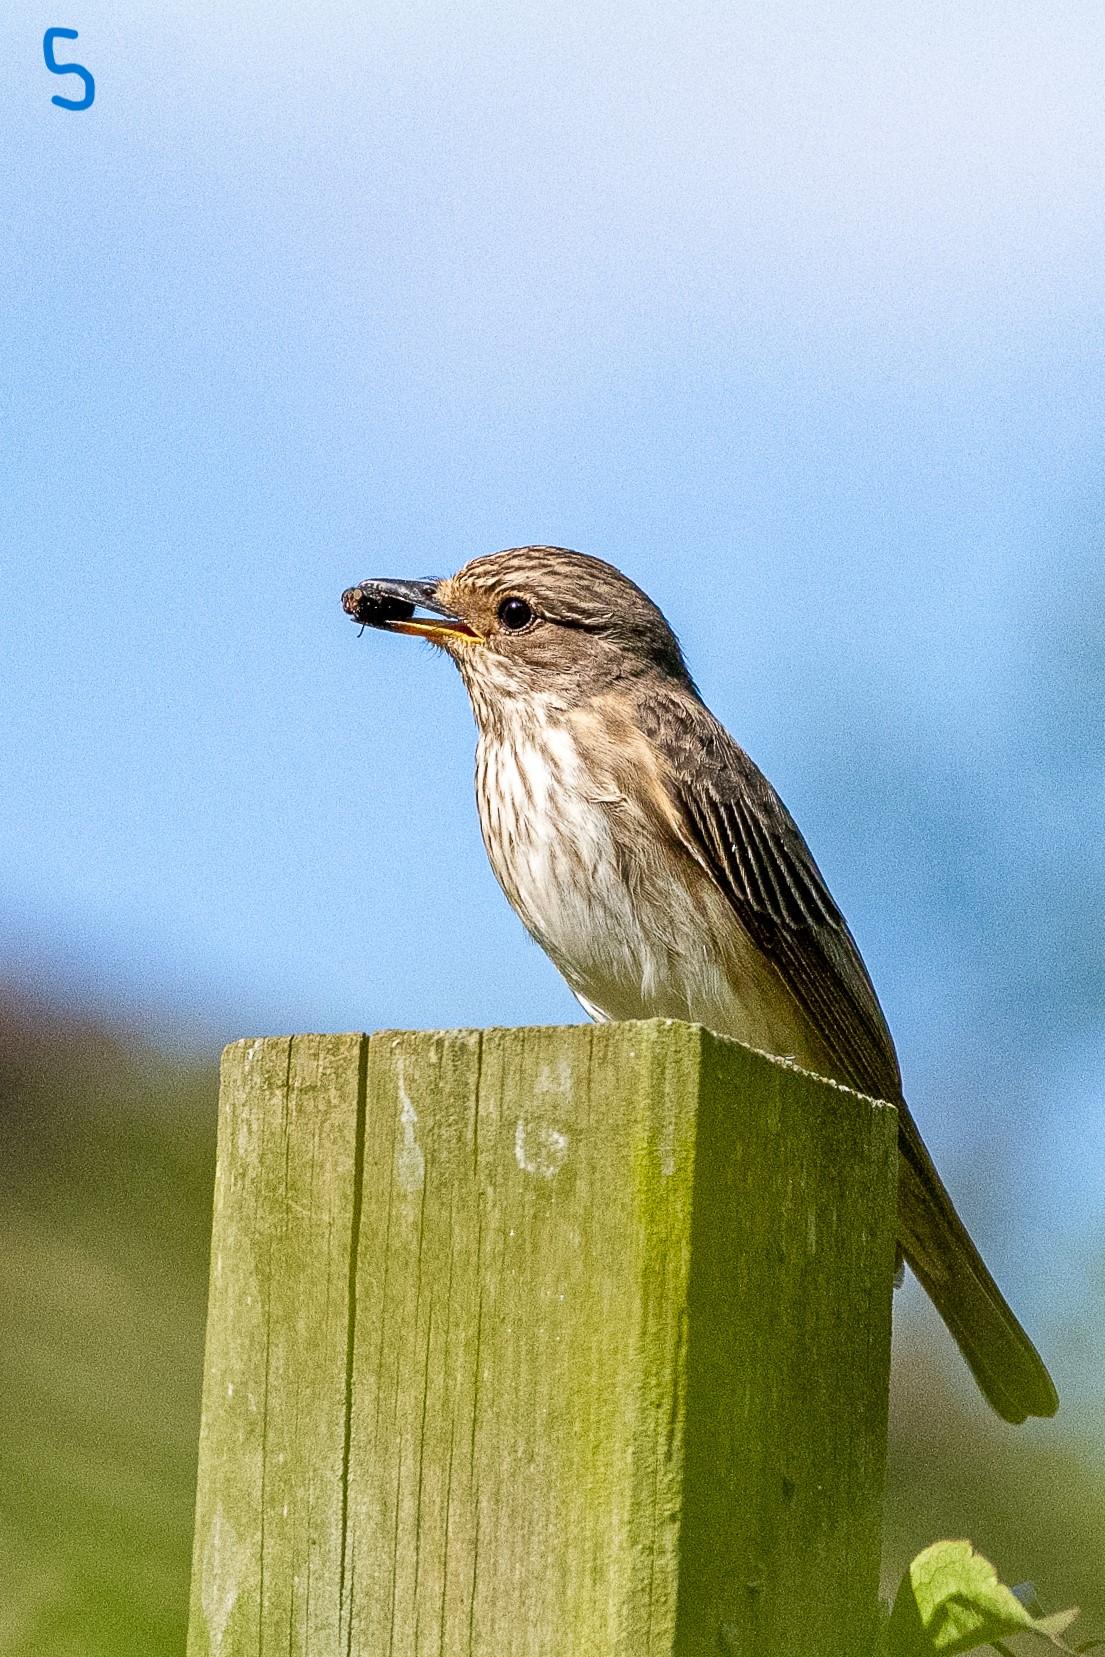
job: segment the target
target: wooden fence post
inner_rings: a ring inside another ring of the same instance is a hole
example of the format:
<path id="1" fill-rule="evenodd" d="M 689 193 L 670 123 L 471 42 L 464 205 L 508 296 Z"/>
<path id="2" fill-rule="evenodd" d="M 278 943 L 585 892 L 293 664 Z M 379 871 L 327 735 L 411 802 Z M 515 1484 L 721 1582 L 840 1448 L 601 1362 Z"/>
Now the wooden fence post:
<path id="1" fill-rule="evenodd" d="M 896 1181 L 895 1111 L 688 1025 L 649 1022 L 613 1026 L 308 1037 L 239 1042 L 224 1053 L 189 1657 L 867 1657 L 873 1645 L 884 1459 Z"/>

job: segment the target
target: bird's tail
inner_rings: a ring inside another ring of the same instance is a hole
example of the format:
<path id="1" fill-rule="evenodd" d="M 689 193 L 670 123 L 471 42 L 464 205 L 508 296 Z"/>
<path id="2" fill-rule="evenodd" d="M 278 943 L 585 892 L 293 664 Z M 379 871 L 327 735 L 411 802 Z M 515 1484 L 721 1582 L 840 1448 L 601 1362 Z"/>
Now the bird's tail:
<path id="1" fill-rule="evenodd" d="M 1018 1424 L 1030 1416 L 1053 1416 L 1059 1404 L 1056 1389 L 1038 1353 L 1006 1302 L 957 1213 L 904 1102 L 900 1104 L 899 1239 L 906 1258 L 949 1329 L 988 1402 L 1005 1421 Z"/>

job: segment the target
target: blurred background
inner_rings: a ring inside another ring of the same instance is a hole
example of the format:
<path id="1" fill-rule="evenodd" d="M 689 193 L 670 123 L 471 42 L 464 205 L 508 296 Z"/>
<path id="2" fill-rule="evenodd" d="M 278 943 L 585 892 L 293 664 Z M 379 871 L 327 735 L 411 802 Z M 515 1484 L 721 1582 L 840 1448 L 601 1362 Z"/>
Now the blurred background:
<path id="1" fill-rule="evenodd" d="M 1105 15 L 1096 4 L 704 4 L 542 8 L 522 0 L 375 0 L 371 6 L 81 0 L 62 17 L 15 2 L 0 20 L 0 449 L 4 490 L 0 681 L 0 1657 L 146 1657 L 183 1651 L 219 1045 L 245 1033 L 575 1020 L 580 1011 L 503 903 L 484 862 L 471 795 L 471 719 L 449 665 L 407 641 L 358 635 L 339 607 L 341 589 L 367 574 L 444 574 L 480 551 L 544 540 L 611 557 L 651 592 L 677 627 L 706 698 L 781 788 L 852 923 L 895 1031 L 916 1116 L 995 1272 L 1052 1365 L 1064 1403 L 1057 1421 L 1010 1431 L 991 1418 L 916 1289 L 899 1293 L 886 1576 L 937 1535 L 968 1535 L 1012 1581 L 1032 1576 L 1047 1607 L 1082 1603 L 1086 1633 L 1105 1633 L 1105 1152 L 1102 1145 L 1105 705 L 1105 241 Z M 40 44 L 52 24 L 79 30 L 58 48 L 96 78 L 91 110 L 59 110 Z"/>

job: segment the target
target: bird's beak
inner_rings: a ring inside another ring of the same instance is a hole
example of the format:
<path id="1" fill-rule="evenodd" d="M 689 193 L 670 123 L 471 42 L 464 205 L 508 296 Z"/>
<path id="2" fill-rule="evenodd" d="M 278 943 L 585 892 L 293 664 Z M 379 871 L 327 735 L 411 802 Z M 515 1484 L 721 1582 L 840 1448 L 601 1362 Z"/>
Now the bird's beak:
<path id="1" fill-rule="evenodd" d="M 343 609 L 358 623 L 387 631 L 404 633 L 442 643 L 463 640 L 477 641 L 481 636 L 462 619 L 436 598 L 437 589 L 444 584 L 436 579 L 410 580 L 380 578 L 363 581 L 342 594 Z M 429 611 L 432 615 L 425 618 L 414 615 L 417 608 Z"/>

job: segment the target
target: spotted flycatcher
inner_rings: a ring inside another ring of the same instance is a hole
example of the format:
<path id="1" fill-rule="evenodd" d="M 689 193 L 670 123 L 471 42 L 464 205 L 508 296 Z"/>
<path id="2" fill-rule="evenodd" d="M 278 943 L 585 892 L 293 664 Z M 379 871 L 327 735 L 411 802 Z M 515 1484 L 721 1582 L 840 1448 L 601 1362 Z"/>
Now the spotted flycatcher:
<path id="1" fill-rule="evenodd" d="M 1055 1413 L 1058 1400 L 1052 1381 L 961 1222 L 905 1103 L 894 1043 L 858 949 L 795 823 L 770 784 L 703 704 L 666 618 L 634 583 L 606 562 L 557 548 L 524 546 L 474 560 L 444 580 L 368 580 L 344 593 L 343 606 L 359 622 L 428 639 L 448 651 L 465 682 L 478 728 L 476 793 L 483 838 L 494 873 L 513 907 L 593 1019 L 668 1017 L 693 1021 L 897 1106 L 900 1124 L 899 1247 L 945 1321 L 991 1406 L 1010 1423 Z"/>

